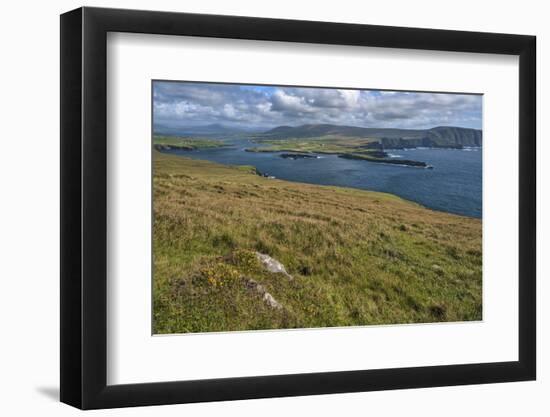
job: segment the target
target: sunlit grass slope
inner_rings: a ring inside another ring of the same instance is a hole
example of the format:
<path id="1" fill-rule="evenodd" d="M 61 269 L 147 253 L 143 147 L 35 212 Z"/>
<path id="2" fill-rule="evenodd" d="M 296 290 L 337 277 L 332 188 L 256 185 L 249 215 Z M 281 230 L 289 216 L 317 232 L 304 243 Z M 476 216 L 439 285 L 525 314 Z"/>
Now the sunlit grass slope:
<path id="1" fill-rule="evenodd" d="M 346 188 L 303 184 L 259 177 L 253 167 L 232 167 L 154 152 L 154 333 L 171 333 L 431 322 L 481 320 L 482 286 L 481 221 L 430 210 L 392 195 Z M 256 257 L 256 252 L 269 255 L 282 262 L 293 279 L 263 269 Z M 260 293 L 251 289 L 250 280 L 261 285 L 283 307 L 277 310 L 264 301 Z"/>

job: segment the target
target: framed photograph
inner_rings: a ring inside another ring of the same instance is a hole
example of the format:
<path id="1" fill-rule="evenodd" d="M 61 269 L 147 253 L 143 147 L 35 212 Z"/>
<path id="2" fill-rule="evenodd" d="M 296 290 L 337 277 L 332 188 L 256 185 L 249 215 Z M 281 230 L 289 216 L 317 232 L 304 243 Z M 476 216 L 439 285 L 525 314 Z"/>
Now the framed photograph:
<path id="1" fill-rule="evenodd" d="M 103 408 L 534 380 L 536 375 L 535 254 L 536 237 L 535 138 L 535 37 L 530 36 L 241 17 L 91 8 L 85 7 L 61 15 L 61 401 L 83 409 Z"/>

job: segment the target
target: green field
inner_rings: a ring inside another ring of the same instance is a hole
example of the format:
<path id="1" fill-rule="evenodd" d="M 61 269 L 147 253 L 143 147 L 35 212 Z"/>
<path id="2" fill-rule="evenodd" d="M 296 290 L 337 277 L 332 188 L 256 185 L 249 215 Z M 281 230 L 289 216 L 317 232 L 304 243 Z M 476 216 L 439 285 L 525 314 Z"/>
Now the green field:
<path id="1" fill-rule="evenodd" d="M 309 138 L 305 139 L 301 138 L 277 139 L 254 139 L 255 142 L 268 145 L 260 147 L 251 147 L 246 151 L 255 152 L 302 152 L 340 154 L 351 153 L 371 152 L 364 147 L 373 142 L 372 139 L 350 137 L 330 136 L 324 136 L 316 138 Z"/>
<path id="2" fill-rule="evenodd" d="M 154 268 L 154 333 L 173 333 L 340 326 L 478 320 L 482 319 L 482 225 L 480 220 L 430 210 L 392 195 L 347 188 L 303 184 L 259 177 L 253 167 L 233 167 L 154 152 L 154 217 L 153 240 Z M 257 258 L 257 253 L 266 254 L 281 262 L 292 277 L 266 271 Z M 278 302 L 278 309 L 265 300 L 265 292 Z"/>
<path id="3" fill-rule="evenodd" d="M 320 154 L 335 154 L 343 158 L 361 160 L 372 162 L 405 165 L 421 167 L 429 166 L 424 162 L 401 159 L 397 160 L 389 157 L 387 153 L 380 149 L 372 148 L 373 139 L 352 137 L 330 136 L 323 136 L 323 137 L 303 139 L 255 139 L 255 142 L 261 143 L 268 146 L 247 148 L 246 151 L 251 152 L 290 152 L 294 154 L 307 154 L 311 153 Z"/>
<path id="4" fill-rule="evenodd" d="M 212 139 L 188 137 L 170 136 L 165 136 L 155 135 L 153 138 L 153 145 L 158 148 L 190 150 L 210 148 L 215 148 L 225 146 L 221 141 Z"/>

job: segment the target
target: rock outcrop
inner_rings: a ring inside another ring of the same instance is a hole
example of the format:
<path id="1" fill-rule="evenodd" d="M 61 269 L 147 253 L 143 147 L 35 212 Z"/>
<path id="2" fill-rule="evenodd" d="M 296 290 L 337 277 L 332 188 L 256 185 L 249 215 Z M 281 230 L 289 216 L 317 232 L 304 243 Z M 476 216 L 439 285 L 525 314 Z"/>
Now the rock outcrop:
<path id="1" fill-rule="evenodd" d="M 260 295 L 262 299 L 270 308 L 278 310 L 282 310 L 283 306 L 265 289 L 265 287 L 256 281 L 250 278 L 249 277 L 246 281 L 246 287 L 250 290 L 255 292 Z"/>
<path id="2" fill-rule="evenodd" d="M 294 279 L 286 270 L 283 264 L 268 255 L 256 252 L 256 256 L 264 268 L 265 269 L 270 272 L 283 274 L 285 276 L 290 280 Z"/>
<path id="3" fill-rule="evenodd" d="M 262 300 L 271 308 L 275 310 L 282 310 L 283 306 L 270 294 L 264 286 L 252 278 L 244 277 L 246 286 L 249 290 L 254 292 L 261 296 Z M 277 274 L 281 274 L 291 281 L 293 278 L 286 270 L 283 264 L 268 255 L 257 252 L 254 253 L 262 266 L 266 271 Z"/>
<path id="4" fill-rule="evenodd" d="M 421 147 L 440 148 L 453 148 L 460 149 L 464 147 L 477 147 L 482 146 L 482 132 L 481 130 L 442 126 L 433 128 L 425 131 L 421 137 L 383 137 L 378 140 L 383 148 L 402 149 Z"/>

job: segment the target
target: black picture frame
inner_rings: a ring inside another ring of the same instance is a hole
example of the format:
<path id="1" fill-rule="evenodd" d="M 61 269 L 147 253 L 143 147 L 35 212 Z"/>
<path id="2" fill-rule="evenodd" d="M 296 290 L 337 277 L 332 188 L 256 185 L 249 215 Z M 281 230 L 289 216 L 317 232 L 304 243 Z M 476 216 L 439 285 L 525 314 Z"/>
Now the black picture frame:
<path id="1" fill-rule="evenodd" d="M 290 396 L 534 380 L 536 376 L 536 93 L 536 38 L 532 36 L 273 19 L 95 8 L 84 7 L 61 15 L 61 358 L 61 401 L 82 409 L 89 409 Z M 328 44 L 517 55 L 519 59 L 519 277 L 519 361 L 505 362 L 265 376 L 107 386 L 107 284 L 106 262 L 107 228 L 107 182 L 106 41 L 108 32 L 120 32 Z"/>

